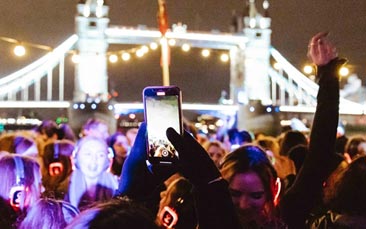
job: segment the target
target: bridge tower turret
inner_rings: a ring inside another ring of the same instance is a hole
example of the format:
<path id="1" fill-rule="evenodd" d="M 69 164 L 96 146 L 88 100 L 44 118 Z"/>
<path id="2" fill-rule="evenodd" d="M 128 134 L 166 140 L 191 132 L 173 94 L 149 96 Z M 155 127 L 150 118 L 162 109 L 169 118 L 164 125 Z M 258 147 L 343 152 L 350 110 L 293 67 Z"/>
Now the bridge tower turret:
<path id="1" fill-rule="evenodd" d="M 106 52 L 108 48 L 108 44 L 105 33 L 109 23 L 108 13 L 109 8 L 105 3 L 105 1 L 93 0 L 80 0 L 77 6 L 77 14 L 75 18 L 76 32 L 79 38 L 77 45 L 79 59 L 75 66 L 75 75 L 74 102 L 84 102 L 89 98 L 93 100 L 99 100 L 106 103 L 108 99 L 108 86 L 107 61 Z"/>
<path id="2" fill-rule="evenodd" d="M 248 16 L 244 17 L 244 34 L 248 39 L 244 52 L 245 59 L 244 66 L 244 83 L 245 95 L 249 100 L 260 100 L 263 105 L 267 105 L 272 103 L 270 96 L 270 82 L 268 74 L 268 70 L 270 66 L 271 28 L 270 29 L 271 20 L 268 16 L 268 8 L 269 4 L 267 0 L 263 1 L 264 16 L 260 14 L 256 8 L 255 0 L 249 0 L 249 9 Z"/>
<path id="3" fill-rule="evenodd" d="M 257 112 L 263 110 L 264 106 L 272 104 L 271 97 L 270 81 L 268 71 L 270 67 L 271 27 L 271 19 L 268 14 L 269 0 L 262 0 L 262 8 L 256 7 L 259 6 L 258 1 L 254 0 L 247 0 L 243 20 L 244 29 L 238 32 L 243 34 L 248 39 L 244 47 L 240 47 L 236 50 L 231 51 L 232 62 L 231 71 L 231 98 L 239 107 L 237 126 L 240 129 L 262 129 L 272 125 L 273 116 L 263 117 Z M 260 123 L 253 117 L 261 117 Z"/>

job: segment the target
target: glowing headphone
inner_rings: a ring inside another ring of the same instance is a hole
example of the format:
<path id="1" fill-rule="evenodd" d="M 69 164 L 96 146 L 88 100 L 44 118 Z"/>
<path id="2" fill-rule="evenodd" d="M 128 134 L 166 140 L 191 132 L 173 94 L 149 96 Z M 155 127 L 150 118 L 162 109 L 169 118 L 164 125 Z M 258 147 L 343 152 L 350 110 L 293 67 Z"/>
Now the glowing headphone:
<path id="1" fill-rule="evenodd" d="M 10 201 L 10 205 L 15 209 L 19 209 L 20 208 L 20 204 L 24 202 L 25 196 L 25 191 L 27 191 L 25 187 L 25 183 L 24 182 L 25 178 L 24 165 L 22 160 L 20 156 L 15 156 L 14 158 L 16 177 L 16 183 L 10 190 L 9 197 Z"/>
<path id="2" fill-rule="evenodd" d="M 179 212 L 184 202 L 186 197 L 191 194 L 191 192 L 187 192 L 177 199 L 173 205 L 174 206 L 164 206 L 162 210 L 159 214 L 159 217 L 161 224 L 167 228 L 174 228 L 176 225 L 178 221 L 179 217 Z"/>
<path id="3" fill-rule="evenodd" d="M 49 166 L 49 174 L 52 176 L 56 176 L 61 174 L 63 170 L 63 165 L 60 161 L 59 158 L 60 150 L 60 146 L 59 142 L 55 142 L 54 145 L 54 151 L 53 156 L 54 162 L 52 162 Z"/>

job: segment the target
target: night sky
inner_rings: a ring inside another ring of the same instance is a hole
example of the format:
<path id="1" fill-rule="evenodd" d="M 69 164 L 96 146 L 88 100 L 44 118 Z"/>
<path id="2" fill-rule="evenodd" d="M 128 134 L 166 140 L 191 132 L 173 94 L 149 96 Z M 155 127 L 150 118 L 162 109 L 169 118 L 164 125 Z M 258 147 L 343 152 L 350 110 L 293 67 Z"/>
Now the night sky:
<path id="1" fill-rule="evenodd" d="M 307 61 L 306 54 L 308 40 L 314 34 L 320 31 L 330 31 L 332 40 L 337 44 L 340 55 L 348 58 L 351 69 L 364 79 L 365 85 L 366 67 L 366 1 L 361 0 L 276 0 L 270 2 L 270 15 L 272 19 L 272 44 L 277 49 L 294 65 L 300 67 Z M 74 33 L 74 21 L 77 1 L 65 0 L 1 0 L 0 7 L 1 18 L 0 23 L 0 36 L 8 37 L 27 42 L 41 44 L 55 47 Z M 218 56 L 214 54 L 208 61 L 199 56 L 199 50 L 193 49 L 189 54 L 183 53 L 176 47 L 172 52 L 172 61 L 170 71 L 171 83 L 180 86 L 183 92 L 183 102 L 190 102 L 216 103 L 220 96 L 221 90 L 229 90 L 229 64 L 223 64 L 218 61 Z M 232 10 L 242 11 L 244 7 L 244 1 L 234 0 L 189 0 L 183 1 L 167 0 L 169 24 L 180 22 L 188 25 L 188 30 L 203 31 L 219 30 L 223 32 L 229 32 Z M 145 58 L 126 63 L 119 62 L 109 66 L 109 87 L 119 92 L 117 100 L 122 102 L 141 101 L 141 90 L 148 85 L 161 84 L 160 55 L 159 50 L 148 54 Z M 157 27 L 156 14 L 158 1 L 148 0 L 131 1 L 121 0 L 106 1 L 110 7 L 109 15 L 111 25 L 138 26 Z M 32 49 L 30 55 L 20 59 L 8 54 L 11 50 L 11 45 L 0 41 L 0 77 L 8 74 L 30 63 L 36 58 L 40 57 L 44 52 Z M 70 63 L 66 72 L 68 81 L 66 98 L 71 100 L 74 76 L 73 69 Z M 111 49 L 123 49 L 123 46 L 112 46 Z"/>

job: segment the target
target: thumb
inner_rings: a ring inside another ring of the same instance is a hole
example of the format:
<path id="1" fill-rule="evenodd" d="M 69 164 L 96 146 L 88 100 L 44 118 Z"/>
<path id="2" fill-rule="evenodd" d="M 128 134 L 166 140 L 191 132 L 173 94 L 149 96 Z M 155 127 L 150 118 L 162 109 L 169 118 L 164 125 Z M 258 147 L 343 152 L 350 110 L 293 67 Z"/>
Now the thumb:
<path id="1" fill-rule="evenodd" d="M 144 121 L 140 126 L 133 145 L 129 156 L 128 156 L 126 160 L 141 161 L 145 161 L 146 159 L 147 154 L 146 143 L 146 124 Z"/>
<path id="2" fill-rule="evenodd" d="M 167 137 L 168 139 L 173 145 L 178 152 L 182 151 L 184 144 L 183 142 L 184 140 L 180 134 L 176 132 L 175 128 L 169 127 L 166 132 Z"/>

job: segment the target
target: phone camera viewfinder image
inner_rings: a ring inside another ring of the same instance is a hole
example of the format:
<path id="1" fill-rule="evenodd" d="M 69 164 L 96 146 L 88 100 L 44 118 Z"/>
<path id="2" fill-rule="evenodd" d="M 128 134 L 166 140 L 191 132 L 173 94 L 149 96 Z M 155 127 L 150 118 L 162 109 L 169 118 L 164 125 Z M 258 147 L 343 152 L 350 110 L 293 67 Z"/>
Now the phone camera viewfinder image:
<path id="1" fill-rule="evenodd" d="M 159 163 L 169 163 L 179 159 L 178 153 L 174 147 L 166 137 L 166 130 L 170 127 L 174 128 L 178 133 L 182 133 L 181 108 L 181 97 L 179 88 L 172 86 L 174 87 L 149 87 L 145 88 L 143 93 L 145 113 L 145 120 L 147 124 L 148 142 L 147 144 L 149 160 L 155 161 Z"/>

